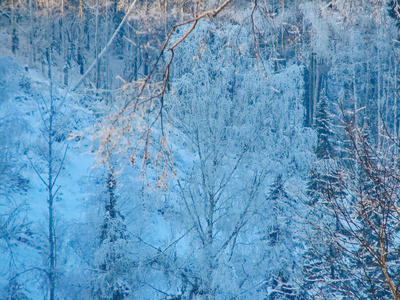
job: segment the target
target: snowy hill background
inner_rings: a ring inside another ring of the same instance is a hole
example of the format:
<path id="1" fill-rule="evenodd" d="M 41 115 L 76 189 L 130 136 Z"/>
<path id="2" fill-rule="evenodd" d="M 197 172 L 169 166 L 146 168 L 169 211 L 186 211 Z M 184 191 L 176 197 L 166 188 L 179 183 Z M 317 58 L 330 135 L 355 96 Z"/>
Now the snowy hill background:
<path id="1" fill-rule="evenodd" d="M 271 2 L 270 6 L 250 6 L 240 1 L 233 3 L 214 20 L 201 20 L 193 31 L 175 50 L 165 94 L 132 111 L 131 105 L 138 96 L 138 86 L 151 72 L 168 28 L 177 21 L 188 19 L 194 12 L 175 1 L 141 2 L 89 76 L 84 75 L 126 13 L 128 3 L 89 2 L 69 3 L 60 10 L 54 1 L 53 6 L 12 1 L 1 3 L 0 36 L 0 299 L 204 299 L 356 299 L 350 291 L 359 289 L 361 298 L 370 293 L 369 287 L 335 285 L 339 267 L 328 259 L 319 265 L 331 243 L 318 247 L 335 222 L 322 200 L 320 174 L 347 156 L 341 114 L 357 112 L 356 124 L 366 124 L 373 140 L 379 144 L 383 123 L 396 136 L 398 132 L 398 59 L 396 19 L 388 13 L 386 2 L 372 1 L 358 9 L 343 2 L 305 1 Z M 145 96 L 160 90 L 159 76 L 165 65 L 154 68 Z M 179 27 L 169 43 L 177 42 L 191 26 Z M 381 299 L 390 299 L 388 288 L 378 288 Z M 196 9 L 205 10 L 217 4 L 211 1 Z M 165 52 L 158 62 L 168 62 L 171 53 Z M 49 174 L 55 184 L 49 197 Z M 346 256 L 330 255 L 346 263 Z M 55 238 L 53 247 L 48 236 L 52 232 Z M 51 252 L 55 254 L 53 272 Z"/>

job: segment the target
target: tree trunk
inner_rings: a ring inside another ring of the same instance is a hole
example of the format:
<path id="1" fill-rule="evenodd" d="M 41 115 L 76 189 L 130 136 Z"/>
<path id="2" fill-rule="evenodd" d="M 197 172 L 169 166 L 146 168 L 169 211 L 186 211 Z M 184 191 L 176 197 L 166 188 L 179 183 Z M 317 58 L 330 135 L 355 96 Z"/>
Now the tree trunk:
<path id="1" fill-rule="evenodd" d="M 95 57 L 98 58 L 99 44 L 98 46 L 99 23 L 99 0 L 96 0 L 96 7 L 95 26 Z M 96 59 L 95 76 L 95 85 L 96 89 L 99 89 L 100 87 L 100 59 Z"/>
<path id="2" fill-rule="evenodd" d="M 35 48 L 36 46 L 34 43 L 34 14 L 32 2 L 34 0 L 29 0 L 29 6 L 30 20 L 30 24 L 29 41 L 31 49 L 30 54 L 30 68 L 32 68 L 34 63 L 36 60 L 36 52 Z"/>
<path id="3" fill-rule="evenodd" d="M 53 189 L 54 185 L 53 172 L 53 139 L 54 135 L 53 122 L 54 111 L 53 94 L 52 80 L 51 63 L 51 48 L 47 48 L 47 57 L 49 73 L 50 87 L 50 107 L 47 144 L 48 142 L 48 187 L 47 185 L 48 193 L 49 226 L 49 268 L 48 273 L 50 288 L 50 300 L 55 300 L 56 280 L 56 245 L 55 236 L 54 213 L 54 196 Z"/>
<path id="4" fill-rule="evenodd" d="M 14 0 L 12 0 L 11 3 L 11 19 L 12 35 L 11 40 L 12 38 L 11 45 L 12 54 L 13 52 L 15 54 L 19 47 L 19 43 L 18 32 L 16 26 L 15 9 L 14 5 L 15 6 Z"/>

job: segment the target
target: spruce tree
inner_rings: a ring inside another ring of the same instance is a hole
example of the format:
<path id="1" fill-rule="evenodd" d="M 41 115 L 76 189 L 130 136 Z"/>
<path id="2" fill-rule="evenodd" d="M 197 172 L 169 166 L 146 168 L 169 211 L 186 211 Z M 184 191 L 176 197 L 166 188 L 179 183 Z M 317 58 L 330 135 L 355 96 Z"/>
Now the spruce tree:
<path id="1" fill-rule="evenodd" d="M 103 299 L 122 300 L 127 298 L 130 293 L 130 284 L 125 277 L 132 277 L 132 261 L 126 256 L 128 237 L 123 215 L 119 211 L 117 205 L 117 197 L 116 193 L 117 183 L 115 176 L 112 169 L 110 168 L 107 179 L 107 195 L 105 205 L 105 214 L 103 223 L 101 227 L 100 240 L 100 247 L 96 254 L 97 267 L 99 270 L 99 275 L 95 282 L 94 295 L 97 299 Z"/>
<path id="2" fill-rule="evenodd" d="M 321 97 L 321 99 L 317 105 L 316 121 L 315 125 L 315 129 L 317 133 L 318 140 L 317 145 L 315 152 L 316 156 L 320 159 L 327 159 L 334 158 L 335 156 L 334 150 L 332 145 L 330 141 L 330 138 L 332 135 L 328 118 L 327 107 L 325 97 Z"/>
<path id="3" fill-rule="evenodd" d="M 337 185 L 338 183 L 334 148 L 330 141 L 330 137 L 333 135 L 328 118 L 327 106 L 325 97 L 322 97 L 317 105 L 315 128 L 317 135 L 317 144 L 314 150 L 315 160 L 310 172 L 309 179 L 307 186 L 307 202 L 308 212 L 306 218 L 306 222 L 310 224 L 310 231 L 307 236 L 307 249 L 303 256 L 303 283 L 302 288 L 307 293 L 306 297 L 311 297 L 317 299 L 323 299 L 328 296 L 339 297 L 341 288 L 339 284 L 332 283 L 338 278 L 338 274 L 340 269 L 337 263 L 343 260 L 343 252 L 334 243 L 332 237 L 336 230 L 335 217 L 328 208 L 332 199 L 338 194 Z"/>
<path id="4" fill-rule="evenodd" d="M 268 234 L 269 245 L 273 251 L 280 251 L 283 247 L 293 249 L 297 248 L 293 241 L 293 226 L 292 221 L 293 215 L 291 199 L 285 190 L 284 183 L 281 173 L 276 177 L 275 181 L 270 190 L 270 200 L 271 205 L 270 207 L 273 211 L 271 214 L 272 223 L 270 226 Z M 293 268 L 295 265 L 295 258 L 293 258 L 293 262 L 290 258 L 287 262 L 282 264 L 271 272 L 270 279 L 268 284 L 271 291 L 268 295 L 268 300 L 286 299 L 290 300 L 299 299 L 297 288 L 293 284 L 293 279 L 294 275 Z M 283 216 L 285 217 L 285 221 L 281 221 Z"/>
<path id="5" fill-rule="evenodd" d="M 311 172 L 309 188 L 309 196 L 313 198 L 318 195 L 317 201 L 310 200 L 313 206 L 309 205 L 310 211 L 307 220 L 315 228 L 310 232 L 306 252 L 303 256 L 304 262 L 303 266 L 304 282 L 303 289 L 308 291 L 311 297 L 315 299 L 324 299 L 328 298 L 341 299 L 396 299 L 398 280 L 398 249 L 394 238 L 398 233 L 397 195 L 388 192 L 397 190 L 398 182 L 393 160 L 390 156 L 390 151 L 382 152 L 383 144 L 379 147 L 370 142 L 367 128 L 360 128 L 352 121 L 345 123 L 345 128 L 349 141 L 348 146 L 345 152 L 346 156 L 340 160 L 328 163 L 333 160 L 320 159 L 316 162 L 320 172 Z M 325 171 L 320 167 L 326 165 Z"/>

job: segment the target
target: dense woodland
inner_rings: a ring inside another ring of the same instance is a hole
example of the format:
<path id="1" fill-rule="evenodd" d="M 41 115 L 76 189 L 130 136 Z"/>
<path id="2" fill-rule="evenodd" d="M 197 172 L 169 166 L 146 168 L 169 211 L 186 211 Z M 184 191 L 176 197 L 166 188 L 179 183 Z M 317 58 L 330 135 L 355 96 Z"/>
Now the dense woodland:
<path id="1" fill-rule="evenodd" d="M 0 0 L 0 299 L 7 299 L 317 299 L 400 299 L 400 137 L 399 50 L 400 4 L 397 0 L 209 0 L 133 0 L 129 2 L 122 0 Z"/>

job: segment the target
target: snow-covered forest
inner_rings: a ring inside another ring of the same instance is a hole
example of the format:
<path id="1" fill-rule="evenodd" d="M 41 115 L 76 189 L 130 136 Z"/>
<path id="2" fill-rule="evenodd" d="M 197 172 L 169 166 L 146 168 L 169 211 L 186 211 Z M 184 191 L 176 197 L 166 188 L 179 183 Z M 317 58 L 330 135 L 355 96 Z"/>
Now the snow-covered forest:
<path id="1" fill-rule="evenodd" d="M 400 299 L 400 0 L 82 0 L 0 0 L 0 299 L 269 299 Z"/>

